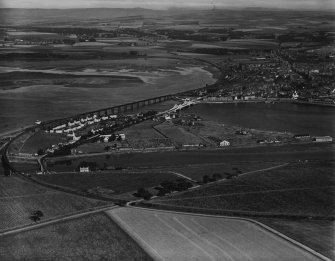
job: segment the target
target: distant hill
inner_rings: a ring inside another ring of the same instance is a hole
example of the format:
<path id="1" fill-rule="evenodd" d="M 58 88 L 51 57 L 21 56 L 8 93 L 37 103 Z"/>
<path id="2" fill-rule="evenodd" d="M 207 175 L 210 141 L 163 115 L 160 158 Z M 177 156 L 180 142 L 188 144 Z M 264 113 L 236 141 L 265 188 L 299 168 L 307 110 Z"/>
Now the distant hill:
<path id="1" fill-rule="evenodd" d="M 142 8 L 133 8 L 123 9 L 119 8 L 111 9 L 106 8 L 74 9 L 9 9 L 5 8 L 0 10 L 0 25 L 10 25 L 12 26 L 29 25 L 39 26 L 44 25 L 51 25 L 55 24 L 60 25 L 64 24 L 70 25 L 75 22 L 86 22 L 94 20 L 102 20 L 111 19 L 119 17 L 140 16 L 145 17 L 159 17 L 168 11 L 144 9 Z"/>

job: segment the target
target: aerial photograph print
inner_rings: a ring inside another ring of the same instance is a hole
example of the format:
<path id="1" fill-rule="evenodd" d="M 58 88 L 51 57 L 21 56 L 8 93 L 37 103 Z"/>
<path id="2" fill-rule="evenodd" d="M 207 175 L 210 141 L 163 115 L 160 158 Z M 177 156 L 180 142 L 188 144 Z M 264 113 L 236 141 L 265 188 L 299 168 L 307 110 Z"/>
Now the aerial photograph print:
<path id="1" fill-rule="evenodd" d="M 0 261 L 295 261 L 335 261 L 335 0 L 56 0 L 0 0 Z"/>

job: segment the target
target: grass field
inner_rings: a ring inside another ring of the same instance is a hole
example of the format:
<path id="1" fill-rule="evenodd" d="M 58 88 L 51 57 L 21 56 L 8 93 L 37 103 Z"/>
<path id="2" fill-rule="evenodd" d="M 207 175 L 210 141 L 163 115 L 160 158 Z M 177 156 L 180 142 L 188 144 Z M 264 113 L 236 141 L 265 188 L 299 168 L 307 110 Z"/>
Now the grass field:
<path id="1" fill-rule="evenodd" d="M 14 235 L 2 237 L 0 241 L 0 259 L 4 261 L 25 260 L 63 260 L 113 260 L 124 261 L 139 260 L 143 261 L 152 260 L 132 239 L 104 214 L 95 214 L 78 219 L 55 224 Z"/>
<path id="2" fill-rule="evenodd" d="M 70 188 L 74 190 L 83 191 L 98 188 L 109 190 L 111 195 L 112 195 L 135 191 L 141 187 L 148 188 L 159 185 L 161 182 L 166 180 L 171 181 L 176 179 L 177 177 L 173 174 L 161 171 L 144 171 L 140 172 L 124 171 L 110 171 L 109 173 L 103 172 L 105 173 L 89 174 L 86 173 L 82 174 L 62 174 L 42 175 L 36 176 L 37 179 L 42 181 L 48 183 Z"/>
<path id="3" fill-rule="evenodd" d="M 301 220 L 297 221 L 291 220 L 279 219 L 257 218 L 257 220 L 284 234 L 313 249 L 333 260 L 335 259 L 335 240 L 334 236 L 335 230 L 335 222 L 331 221 L 311 220 Z"/>
<path id="4" fill-rule="evenodd" d="M 167 168 L 171 171 L 179 173 L 201 182 L 204 175 L 213 176 L 213 174 L 221 174 L 223 178 L 230 174 L 236 174 L 236 168 L 243 173 L 267 168 L 283 164 L 279 162 L 267 161 L 269 162 L 253 161 L 255 162 L 236 162 L 228 163 L 230 162 L 225 163 L 207 164 L 196 164 L 188 165 L 187 168 L 183 167 L 173 167 Z"/>
<path id="5" fill-rule="evenodd" d="M 150 120 L 149 121 L 145 121 L 127 128 L 122 131 L 126 136 L 127 140 L 145 139 L 160 138 L 164 138 L 164 136 L 163 136 L 152 127 L 154 124 L 154 122 Z"/>
<path id="6" fill-rule="evenodd" d="M 112 219 L 117 223 L 143 247 L 150 255 L 158 260 L 197 260 L 201 261 L 210 260 L 278 260 L 282 261 L 295 260 L 319 260 L 318 258 L 276 235 L 250 222 L 233 219 L 188 215 L 162 212 L 151 210 L 120 208 L 108 212 Z"/>
<path id="7" fill-rule="evenodd" d="M 120 166 L 136 168 L 178 167 L 184 167 L 193 164 L 200 164 L 235 163 L 252 161 L 263 162 L 271 161 L 276 162 L 288 162 L 300 160 L 313 160 L 334 159 L 334 146 L 331 144 L 308 144 L 306 145 L 300 145 L 278 146 L 251 148 L 220 150 L 213 150 L 181 151 L 153 153 L 139 153 L 111 154 L 110 156 L 100 157 L 102 156 L 78 157 L 73 159 L 69 158 L 48 159 L 49 170 L 54 171 L 73 171 L 81 161 L 92 161 L 97 162 L 101 167 L 105 164 L 108 166 Z M 55 162 L 62 162 L 65 164 L 55 164 Z"/>
<path id="8" fill-rule="evenodd" d="M 242 128 L 238 126 L 233 126 L 230 124 L 223 124 L 218 121 L 211 121 L 203 120 L 201 122 L 201 126 L 195 126 L 189 127 L 190 132 L 195 135 L 199 137 L 205 137 L 210 143 L 210 139 L 207 137 L 214 137 L 220 140 L 228 140 L 231 147 L 248 147 L 257 146 L 257 140 L 276 140 L 282 142 L 288 142 L 292 140 L 293 134 L 289 133 L 284 133 L 273 131 L 263 131 L 259 130 Z M 242 129 L 249 131 L 248 135 L 237 135 L 236 132 Z M 214 143 L 214 145 L 218 146 L 218 143 Z"/>
<path id="9" fill-rule="evenodd" d="M 176 126 L 172 123 L 166 122 L 155 126 L 155 128 L 165 135 L 167 137 L 174 141 L 175 144 L 182 145 L 197 145 L 204 142 L 203 141 L 203 140 L 190 132 L 186 131 L 183 127 L 177 126 Z"/>
<path id="10" fill-rule="evenodd" d="M 0 179 L 0 230 L 4 230 L 19 226 L 28 225 L 34 222 L 29 217 L 33 211 L 38 210 L 42 211 L 44 215 L 41 220 L 45 220 L 83 210 L 99 206 L 107 205 L 107 202 L 100 201 L 77 196 L 45 188 L 23 180 L 15 176 L 6 177 L 2 176 Z"/>
<path id="11" fill-rule="evenodd" d="M 57 134 L 52 134 L 41 132 L 37 132 L 28 139 L 26 141 L 23 146 L 21 150 L 22 153 L 29 153 L 33 154 L 37 153 L 39 149 L 44 149 L 51 148 L 52 145 L 57 145 L 58 143 L 65 142 L 67 138 L 63 135 Z"/>
<path id="12" fill-rule="evenodd" d="M 291 164 L 285 167 L 265 172 L 250 174 L 226 181 L 203 189 L 187 192 L 179 196 L 171 197 L 163 199 L 158 199 L 158 202 L 166 204 L 204 209 L 213 209 L 243 211 L 260 212 L 278 214 L 289 214 L 331 217 L 335 215 L 334 192 L 335 185 L 334 172 L 334 162 L 330 161 L 320 161 L 322 162 L 299 163 Z"/>
<path id="13" fill-rule="evenodd" d="M 12 142 L 8 148 L 9 153 L 16 153 L 14 154 L 21 152 L 21 150 L 23 147 L 25 143 L 33 134 L 33 132 L 26 132 L 24 133 L 18 137 Z"/>

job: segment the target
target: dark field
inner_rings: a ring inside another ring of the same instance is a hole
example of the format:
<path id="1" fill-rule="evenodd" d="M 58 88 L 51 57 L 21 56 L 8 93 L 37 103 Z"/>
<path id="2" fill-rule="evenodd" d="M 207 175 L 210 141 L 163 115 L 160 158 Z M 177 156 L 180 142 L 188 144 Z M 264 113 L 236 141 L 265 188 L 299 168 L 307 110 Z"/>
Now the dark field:
<path id="1" fill-rule="evenodd" d="M 66 139 L 63 135 L 46 133 L 42 132 L 37 132 L 39 133 L 36 133 L 27 140 L 26 141 L 23 146 L 21 150 L 22 153 L 29 153 L 33 154 L 37 153 L 39 149 L 44 149 L 51 148 L 51 146 L 66 141 Z"/>
<path id="2" fill-rule="evenodd" d="M 12 162 L 11 165 L 15 170 L 20 172 L 23 173 L 35 173 L 40 171 L 40 165 L 36 162 L 38 161 L 35 161 L 31 163 L 29 162 L 24 163 L 20 162 L 21 163 L 16 162 Z"/>
<path id="3" fill-rule="evenodd" d="M 334 194 L 335 182 L 333 169 L 334 171 L 334 161 L 318 161 L 320 162 L 300 163 L 293 163 L 285 167 L 264 172 L 250 174 L 226 181 L 216 185 L 201 189 L 184 193 L 178 196 L 165 198 L 156 200 L 156 202 L 171 205 L 199 208 L 203 210 L 208 209 L 228 210 L 275 214 L 301 215 L 331 217 L 335 216 Z"/>
<path id="4" fill-rule="evenodd" d="M 176 172 L 198 181 L 202 181 L 203 175 L 207 175 L 211 177 L 215 174 L 221 174 L 223 178 L 228 175 L 236 173 L 236 169 L 244 173 L 246 172 L 259 170 L 280 165 L 283 163 L 270 161 L 268 162 L 260 162 L 254 161 L 252 162 L 244 162 L 228 163 L 206 164 L 197 164 L 189 165 L 187 168 L 183 167 L 170 167 L 168 171 Z"/>
<path id="5" fill-rule="evenodd" d="M 28 225 L 34 223 L 29 217 L 33 211 L 39 210 L 43 212 L 42 220 L 46 220 L 49 219 L 100 206 L 107 205 L 107 202 L 90 199 L 69 194 L 45 188 L 41 186 L 25 181 L 18 177 L 14 176 L 6 177 L 2 176 L 0 179 L 0 230 L 5 230 L 19 226 Z"/>
<path id="6" fill-rule="evenodd" d="M 335 230 L 335 223 L 332 221 L 310 220 L 309 221 L 303 220 L 296 221 L 283 219 L 274 219 L 258 218 L 257 220 L 286 235 L 290 237 L 320 253 L 333 260 L 334 260 L 335 256 L 335 240 L 334 236 Z"/>
<path id="7" fill-rule="evenodd" d="M 64 222 L 10 236 L 3 237 L 0 241 L 0 259 L 4 261 L 23 260 L 84 260 L 116 260 L 121 261 L 140 260 L 144 261 L 148 260 L 152 260 L 138 245 L 109 218 L 103 214 L 95 214 L 89 216 L 74 220 Z"/>
<path id="8" fill-rule="evenodd" d="M 63 174 L 41 175 L 36 176 L 36 179 L 48 183 L 70 188 L 74 190 L 83 191 L 87 191 L 98 188 L 105 190 L 112 195 L 135 191 L 141 187 L 148 188 L 159 185 L 163 181 L 167 180 L 171 181 L 177 178 L 175 175 L 166 172 L 160 171 L 133 172 L 129 171 L 112 171 L 109 173 L 101 173 L 97 172 L 96 174 Z"/>
<path id="9" fill-rule="evenodd" d="M 81 161 L 92 161 L 97 162 L 100 167 L 103 167 L 105 163 L 108 166 L 117 166 L 137 168 L 147 168 L 187 166 L 191 164 L 236 163 L 243 161 L 285 162 L 301 160 L 311 160 L 334 159 L 333 144 L 309 144 L 305 145 L 276 146 L 252 148 L 236 149 L 185 151 L 147 153 L 113 154 L 104 157 L 98 156 L 82 157 L 84 158 L 76 157 L 75 159 L 67 158 L 48 159 L 49 170 L 54 171 L 74 171 Z M 53 164 L 55 160 L 64 162 L 64 164 Z"/>

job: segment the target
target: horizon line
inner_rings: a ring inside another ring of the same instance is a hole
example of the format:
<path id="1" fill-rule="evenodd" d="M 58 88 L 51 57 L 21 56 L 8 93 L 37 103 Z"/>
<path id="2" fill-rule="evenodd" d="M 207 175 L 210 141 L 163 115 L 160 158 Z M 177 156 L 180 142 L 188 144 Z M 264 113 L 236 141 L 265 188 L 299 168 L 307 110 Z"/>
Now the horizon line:
<path id="1" fill-rule="evenodd" d="M 156 8 L 138 7 L 102 7 L 104 6 L 98 7 L 77 7 L 55 8 L 33 7 L 0 7 L 0 11 L 2 9 L 15 9 L 20 10 L 18 9 L 29 10 L 73 10 L 104 9 L 139 9 L 157 11 L 181 10 L 189 10 L 206 11 L 213 10 L 211 6 L 208 6 L 208 8 L 204 8 L 205 6 L 194 7 L 190 7 L 172 6 L 167 8 L 161 9 Z M 240 10 L 255 9 L 277 11 L 275 10 L 296 11 L 317 11 L 330 12 L 335 14 L 334 10 L 330 10 L 326 8 L 294 8 L 272 7 L 250 6 L 249 7 L 229 6 L 224 7 L 220 6 L 216 6 L 215 9 L 217 11 L 232 10 L 230 9 Z"/>

